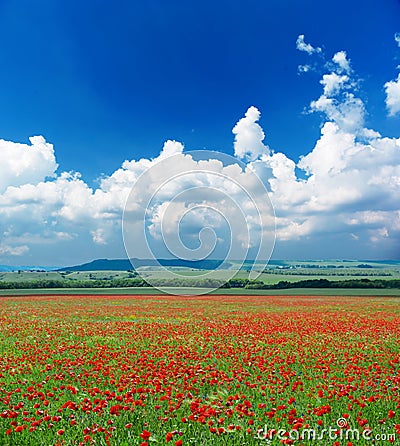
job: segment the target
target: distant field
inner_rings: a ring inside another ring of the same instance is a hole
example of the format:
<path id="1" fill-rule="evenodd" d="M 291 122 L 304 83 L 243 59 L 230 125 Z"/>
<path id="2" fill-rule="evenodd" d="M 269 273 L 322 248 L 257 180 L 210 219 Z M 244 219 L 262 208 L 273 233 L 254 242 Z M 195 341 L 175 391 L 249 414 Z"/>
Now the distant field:
<path id="1" fill-rule="evenodd" d="M 60 294 L 76 293 L 81 294 L 96 294 L 105 292 L 103 286 L 108 288 L 109 293 L 121 292 L 125 294 L 145 294 L 154 292 L 154 288 L 131 288 L 142 283 L 142 278 L 153 284 L 162 283 L 165 278 L 164 284 L 175 289 L 179 286 L 179 294 L 185 293 L 184 287 L 189 286 L 187 294 L 193 294 L 193 287 L 209 286 L 213 288 L 221 285 L 229 279 L 248 279 L 251 265 L 245 263 L 240 270 L 232 277 L 233 271 L 229 269 L 213 271 L 201 270 L 182 267 L 170 267 L 166 270 L 152 267 L 140 267 L 137 272 L 129 271 L 76 271 L 48 272 L 30 271 L 6 272 L 0 273 L 0 282 L 14 288 L 22 287 L 24 291 L 10 290 L 0 291 L 0 295 L 13 295 L 30 293 L 39 294 L 46 292 L 52 294 L 57 288 Z M 347 281 L 364 279 L 373 280 L 400 280 L 400 262 L 372 262 L 360 261 L 330 260 L 328 261 L 302 261 L 272 262 L 266 267 L 262 264 L 256 264 L 254 269 L 260 273 L 257 280 L 267 285 L 273 285 L 282 282 L 296 283 L 301 281 L 323 279 L 330 281 Z M 299 290 L 280 291 L 276 290 L 253 291 L 245 289 L 243 284 L 240 289 L 225 289 L 220 292 L 231 294 L 260 294 L 264 295 L 305 294 L 305 290 L 299 283 Z M 378 291 L 373 289 L 369 291 L 362 291 L 362 295 L 398 295 L 398 289 Z M 352 290 L 324 289 L 323 295 L 350 295 L 354 294 Z M 316 295 L 318 290 L 307 290 L 308 294 Z M 176 273 L 176 280 L 170 277 L 171 272 Z M 206 277 L 211 272 L 212 280 Z M 61 289 L 64 285 L 67 289 Z"/>
<path id="2" fill-rule="evenodd" d="M 63 276 L 57 272 L 4 272 L 0 274 L 0 280 L 2 281 L 17 282 L 21 282 L 33 280 L 62 280 Z"/>
<path id="3" fill-rule="evenodd" d="M 276 263 L 272 261 L 265 267 L 265 263 L 256 263 L 253 270 L 260 271 L 266 270 L 262 277 L 270 277 L 274 280 L 291 276 L 296 276 L 335 277 L 358 277 L 363 276 L 368 277 L 372 276 L 377 277 L 391 277 L 396 278 L 400 277 L 400 261 L 389 261 L 385 262 L 373 261 L 364 261 L 354 260 L 350 261 L 342 260 L 328 260 L 324 261 L 283 261 Z M 246 277 L 252 266 L 247 263 L 241 264 L 233 262 L 231 269 L 219 270 L 220 277 L 223 278 L 230 276 L 232 269 L 241 269 L 236 277 Z M 189 276 L 198 276 L 208 272 L 205 270 L 197 270 L 188 268 L 176 267 L 169 267 L 168 270 L 173 271 L 180 275 Z M 148 267 L 142 267 L 137 270 L 143 275 L 163 277 L 163 270 L 160 268 Z"/>
<path id="4" fill-rule="evenodd" d="M 222 289 L 218 289 L 208 293 L 209 289 L 192 287 L 184 288 L 163 287 L 169 294 L 190 295 L 196 294 L 196 292 L 217 295 L 244 295 L 253 296 L 257 295 L 266 296 L 283 296 L 287 295 L 300 296 L 389 296 L 400 297 L 400 289 L 355 289 L 347 288 L 342 289 L 316 288 L 295 288 L 279 290 L 265 290 L 240 288 Z M 125 296 L 134 295 L 136 296 L 145 295 L 167 294 L 151 287 L 133 287 L 131 288 L 112 288 L 108 289 L 100 288 L 69 288 L 59 289 L 55 288 L 49 289 L 24 289 L 0 290 L 0 296 L 59 295 L 127 295 Z"/>
<path id="5" fill-rule="evenodd" d="M 118 278 L 128 278 L 132 276 L 132 273 L 125 271 L 88 271 L 90 272 L 81 271 L 67 273 L 63 272 L 36 272 L 22 271 L 20 272 L 6 272 L 0 273 L 0 280 L 7 281 L 13 281 L 20 282 L 34 280 L 62 280 L 66 279 L 77 280 L 108 280 Z"/>
<path id="6" fill-rule="evenodd" d="M 325 279 L 333 281 L 348 280 L 355 280 L 364 278 L 373 279 L 400 279 L 400 263 L 396 264 L 390 264 L 374 262 L 364 264 L 359 261 L 349 262 L 339 261 L 309 262 L 287 262 L 287 265 L 271 265 L 261 273 L 257 279 L 267 284 L 275 284 L 281 281 L 295 282 L 303 280 L 318 279 Z M 174 271 L 177 275 L 189 278 L 199 278 L 208 271 L 177 268 L 169 268 L 169 271 Z M 145 278 L 154 279 L 162 279 L 168 277 L 168 272 L 164 272 L 157 269 L 146 268 L 145 270 L 139 270 L 140 274 Z M 233 271 L 229 270 L 219 270 L 216 275 L 213 271 L 213 278 L 224 280 L 230 279 Z M 244 279 L 248 277 L 250 267 L 246 266 L 233 277 Z M 358 267 L 358 265 L 368 265 L 368 267 Z M 257 272 L 257 264 L 255 269 Z"/>

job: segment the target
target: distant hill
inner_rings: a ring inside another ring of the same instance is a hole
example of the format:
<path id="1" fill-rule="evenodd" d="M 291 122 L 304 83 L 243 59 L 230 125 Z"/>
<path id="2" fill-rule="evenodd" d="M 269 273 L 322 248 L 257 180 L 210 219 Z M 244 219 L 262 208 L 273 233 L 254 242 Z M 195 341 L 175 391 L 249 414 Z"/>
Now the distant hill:
<path id="1" fill-rule="evenodd" d="M 7 272 L 28 271 L 47 271 L 45 272 L 56 270 L 60 267 L 44 266 L 22 266 L 24 265 L 16 266 L 4 265 L 0 265 L 0 272 Z"/>
<path id="2" fill-rule="evenodd" d="M 159 259 L 158 261 L 153 259 L 139 259 L 133 258 L 132 263 L 127 259 L 98 259 L 87 263 L 67 267 L 47 266 L 26 266 L 22 265 L 16 266 L 4 265 L 0 265 L 0 272 L 35 271 L 126 271 L 143 267 L 155 267 L 161 265 L 167 267 L 182 267 L 196 269 L 213 270 L 219 267 L 223 262 L 223 260 L 213 260 L 209 259 L 192 261 L 177 259 Z M 311 268 L 343 268 L 345 266 L 349 268 L 381 268 L 400 267 L 400 260 L 363 260 L 319 261 L 311 260 L 307 261 L 281 260 L 270 260 L 268 263 L 269 267 L 282 268 L 300 267 Z M 242 269 L 251 268 L 254 262 L 250 260 L 246 260 L 242 265 Z M 224 265 L 224 268 L 237 267 L 240 262 L 232 261 L 232 264 Z"/>
<path id="3" fill-rule="evenodd" d="M 208 259 L 204 260 L 191 261 L 178 259 L 161 259 L 157 260 L 149 259 L 132 259 L 132 263 L 127 259 L 99 259 L 80 265 L 61 268 L 57 271 L 126 271 L 139 268 L 140 267 L 158 266 L 160 265 L 168 267 L 184 267 L 196 269 L 202 269 L 211 270 L 220 266 L 223 261 L 221 260 L 212 260 Z"/>
<path id="4" fill-rule="evenodd" d="M 103 270 L 116 271 L 114 270 L 123 271 L 131 270 L 133 269 L 132 265 L 128 259 L 115 259 L 111 260 L 107 259 L 98 259 L 93 261 L 79 265 L 64 267 L 59 269 L 58 271 L 105 271 Z"/>
<path id="5" fill-rule="evenodd" d="M 4 265 L 0 265 L 0 272 L 10 272 L 17 271 L 13 268 L 17 268 L 13 266 Z"/>

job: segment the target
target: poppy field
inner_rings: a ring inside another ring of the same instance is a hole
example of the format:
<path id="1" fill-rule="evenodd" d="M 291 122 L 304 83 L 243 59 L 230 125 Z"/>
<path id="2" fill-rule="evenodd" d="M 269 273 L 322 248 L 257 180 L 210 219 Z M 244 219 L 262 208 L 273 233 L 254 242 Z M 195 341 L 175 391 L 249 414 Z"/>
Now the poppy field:
<path id="1" fill-rule="evenodd" d="M 266 296 L 202 296 L 190 297 L 159 295 L 125 296 L 82 296 L 25 296 L 0 298 L 0 445 L 222 445 L 337 445 L 400 444 L 400 301 L 398 297 Z"/>

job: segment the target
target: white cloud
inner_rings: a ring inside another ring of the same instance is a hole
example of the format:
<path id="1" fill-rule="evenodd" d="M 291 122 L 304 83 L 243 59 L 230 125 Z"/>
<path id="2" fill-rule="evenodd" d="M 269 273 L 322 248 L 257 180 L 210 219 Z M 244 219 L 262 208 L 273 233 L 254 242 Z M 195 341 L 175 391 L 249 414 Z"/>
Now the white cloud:
<path id="1" fill-rule="evenodd" d="M 242 169 L 237 160 L 234 165 L 223 161 L 235 161 L 226 155 L 220 160 L 216 153 L 211 152 L 208 158 L 200 160 L 195 159 L 189 154 L 178 154 L 155 163 L 136 183 L 127 202 L 126 216 L 124 220 L 124 230 L 126 246 L 131 253 L 140 251 L 150 256 L 149 246 L 154 246 L 154 241 L 161 242 L 155 248 L 158 257 L 164 256 L 163 251 L 167 246 L 170 253 L 182 258 L 202 258 L 215 247 L 215 255 L 221 254 L 231 243 L 231 235 L 233 239 L 229 258 L 242 259 L 243 251 L 258 246 L 257 240 L 260 241 L 260 225 L 267 221 L 272 212 L 265 188 L 250 169 Z M 138 221 L 145 221 L 151 239 L 147 247 Z M 191 249 L 184 246 L 184 239 L 191 244 Z M 206 232 L 200 230 L 205 227 Z"/>
<path id="2" fill-rule="evenodd" d="M 302 51 L 308 53 L 308 54 L 319 53 L 322 51 L 321 48 L 317 47 L 313 47 L 311 44 L 305 43 L 305 36 L 303 35 L 299 35 L 296 42 L 296 48 L 300 51 Z"/>
<path id="3" fill-rule="evenodd" d="M 350 67 L 350 63 L 348 59 L 345 51 L 341 51 L 339 52 L 338 52 L 334 55 L 332 60 L 337 64 L 341 72 L 345 72 L 349 73 L 351 69 Z"/>
<path id="4" fill-rule="evenodd" d="M 386 107 L 388 111 L 388 115 L 393 117 L 400 114 L 400 73 L 396 79 L 388 81 L 384 85 L 385 90 L 386 94 Z M 400 33 L 395 33 L 394 38 L 400 48 Z M 400 69 L 400 66 L 396 67 Z"/>
<path id="5" fill-rule="evenodd" d="M 391 81 L 386 82 L 384 86 L 386 91 L 386 106 L 389 112 L 389 116 L 394 116 L 400 113 L 400 73 L 396 79 Z"/>
<path id="6" fill-rule="evenodd" d="M 334 95 L 340 91 L 343 86 L 348 82 L 349 78 L 347 75 L 339 75 L 335 72 L 328 74 L 324 74 L 322 79 L 320 82 L 324 87 L 324 95 L 328 97 Z"/>
<path id="7" fill-rule="evenodd" d="M 94 242 L 98 244 L 107 244 L 105 236 L 105 230 L 100 228 L 95 230 L 90 231 L 91 234 Z"/>
<path id="8" fill-rule="evenodd" d="M 166 141 L 160 154 L 158 158 L 156 158 L 160 160 L 165 158 L 169 156 L 172 156 L 177 154 L 181 154 L 183 151 L 184 147 L 182 143 L 175 141 L 167 140 L 169 141 Z"/>
<path id="9" fill-rule="evenodd" d="M 21 256 L 25 254 L 29 251 L 29 247 L 25 245 L 19 246 L 15 246 L 1 245 L 0 243 L 0 255 L 15 256 Z"/>
<path id="10" fill-rule="evenodd" d="M 339 52 L 332 58 L 337 64 L 333 66 L 333 70 L 329 73 L 324 74 L 320 82 L 323 87 L 323 93 L 318 99 L 311 102 L 310 107 L 311 111 L 323 113 L 329 120 L 337 123 L 340 128 L 348 132 L 359 133 L 368 131 L 363 127 L 366 110 L 364 104 L 360 98 L 356 97 L 353 91 L 357 83 L 350 77 L 351 68 L 344 52 Z M 344 67 L 348 74 L 340 74 L 344 71 Z M 331 64 L 326 65 L 332 68 Z"/>
<path id="11" fill-rule="evenodd" d="M 54 176 L 57 166 L 54 153 L 53 145 L 47 143 L 41 135 L 29 138 L 31 145 L 0 140 L 0 193 L 4 191 L 8 185 L 18 186 L 25 184 L 36 184 L 48 177 Z"/>
<path id="12" fill-rule="evenodd" d="M 400 33 L 395 33 L 394 38 L 399 47 L 400 47 Z"/>
<path id="13" fill-rule="evenodd" d="M 311 69 L 310 65 L 306 65 L 308 64 L 304 65 L 299 65 L 298 68 L 298 72 L 299 74 L 304 73 L 306 73 L 310 71 Z"/>
<path id="14" fill-rule="evenodd" d="M 183 200 L 172 203 L 170 197 L 197 187 L 200 192 L 195 197 L 205 204 L 214 204 L 216 209 L 234 222 L 236 238 L 240 243 L 239 249 L 256 245 L 258 237 L 249 240 L 246 235 L 247 228 L 256 228 L 256 213 L 242 192 L 225 177 L 240 178 L 241 184 L 262 202 L 265 192 L 253 187 L 251 176 L 246 174 L 247 170 L 256 172 L 269 190 L 276 211 L 278 243 L 291 243 L 305 239 L 312 240 L 322 234 L 329 240 L 332 234 L 340 234 L 360 244 L 377 243 L 377 239 L 397 244 L 400 237 L 398 192 L 400 188 L 400 139 L 382 137 L 379 133 L 363 126 L 362 113 L 355 113 L 358 117 L 358 124 L 349 126 L 345 118 L 364 105 L 354 96 L 343 96 L 344 103 L 322 95 L 314 107 L 324 113 L 327 119 L 321 130 L 321 135 L 314 148 L 297 163 L 281 152 L 272 152 L 263 143 L 264 133 L 258 122 L 260 113 L 252 106 L 234 128 L 236 155 L 248 159 L 245 172 L 237 165 L 225 165 L 215 158 L 197 162 L 183 151 L 183 144 L 168 140 L 157 158 L 127 161 L 109 177 L 103 178 L 98 189 L 91 189 L 78 174 L 61 173 L 54 179 L 41 181 L 36 184 L 9 185 L 0 196 L 0 228 L 3 235 L 0 256 L 23 255 L 47 251 L 54 253 L 54 247 L 61 246 L 80 252 L 86 245 L 89 258 L 95 257 L 97 252 L 108 252 L 121 236 L 121 215 L 127 198 L 133 186 L 148 168 L 171 159 L 171 165 L 152 176 L 138 193 L 132 209 L 143 209 L 142 198 L 147 190 L 151 190 L 153 181 L 162 182 L 183 171 L 193 171 L 193 176 L 178 177 L 157 194 L 149 216 L 149 232 L 154 242 L 161 239 L 161 231 L 168 237 L 174 236 L 178 222 L 182 220 L 182 229 L 188 238 L 194 240 L 203 225 L 211 224 L 219 241 L 224 240 L 226 228 L 220 214 L 207 212 L 202 208 L 197 208 L 186 214 L 191 205 Z M 215 195 L 223 191 L 247 211 L 246 223 L 238 218 L 238 211 L 231 202 L 222 200 Z M 296 176 L 296 167 L 306 171 L 307 179 L 301 179 Z M 212 244 L 212 239 L 205 239 L 203 248 L 207 250 Z"/>
<path id="15" fill-rule="evenodd" d="M 363 129 L 363 125 L 365 116 L 365 107 L 360 98 L 355 97 L 353 93 L 345 93 L 340 100 L 322 95 L 316 101 L 312 101 L 310 105 L 311 111 L 323 112 L 329 120 L 337 123 L 341 129 L 352 132 L 360 133 Z"/>
<path id="16" fill-rule="evenodd" d="M 269 148 L 262 143 L 265 137 L 264 131 L 258 123 L 260 116 L 259 110 L 252 105 L 245 114 L 245 117 L 241 118 L 235 126 L 232 131 L 235 136 L 234 149 L 235 156 L 241 159 L 245 159 L 249 161 L 253 161 L 261 155 L 265 153 L 269 152 Z"/>
<path id="17" fill-rule="evenodd" d="M 344 240 L 347 236 L 360 246 L 372 242 L 376 245 L 378 239 L 388 251 L 395 252 L 400 249 L 400 205 L 397 197 L 400 190 L 400 139 L 382 137 L 380 133 L 365 127 L 365 104 L 355 93 L 356 83 L 351 77 L 352 71 L 345 52 L 338 52 L 333 58 L 334 65 L 326 64 L 332 71 L 323 75 L 321 81 L 323 92 L 319 98 L 311 102 L 310 109 L 323 114 L 325 121 L 321 129 L 321 136 L 311 151 L 300 159 L 296 167 L 305 171 L 307 179 L 299 179 L 295 173 L 295 163 L 283 154 L 275 153 L 263 156 L 260 161 L 252 163 L 258 174 L 265 177 L 269 184 L 272 192 L 271 197 L 277 214 L 277 238 L 282 242 L 297 239 L 309 239 L 310 243 L 321 234 L 332 240 L 336 235 Z M 390 248 L 386 239 L 391 241 L 394 248 Z M 379 216 L 380 220 L 372 219 L 372 216 Z M 353 225 L 357 226 L 356 232 Z"/>

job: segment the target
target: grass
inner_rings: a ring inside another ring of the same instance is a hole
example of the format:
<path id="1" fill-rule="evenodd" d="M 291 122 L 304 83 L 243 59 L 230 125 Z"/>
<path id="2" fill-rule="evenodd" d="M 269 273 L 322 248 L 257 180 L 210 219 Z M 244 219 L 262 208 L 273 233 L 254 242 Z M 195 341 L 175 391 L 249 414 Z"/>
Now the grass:
<path id="1" fill-rule="evenodd" d="M 371 261 L 367 262 L 358 260 L 339 260 L 313 261 L 282 261 L 280 265 L 270 263 L 265 271 L 258 278 L 269 284 L 277 283 L 282 280 L 295 281 L 316 278 L 324 278 L 330 280 L 369 278 L 383 279 L 392 278 L 400 278 L 400 262 L 388 262 Z M 61 280 L 65 279 L 80 280 L 103 280 L 132 277 L 129 271 L 94 271 L 30 272 L 20 271 L 22 272 L 0 273 L 0 280 L 9 281 L 50 280 Z M 167 269 L 182 277 L 193 278 L 200 277 L 209 271 L 178 267 L 171 267 Z M 138 270 L 143 276 L 161 278 L 168 277 L 162 268 L 142 267 Z M 232 274 L 232 270 L 218 270 L 212 277 L 223 280 L 229 278 Z M 245 264 L 243 269 L 238 272 L 235 277 L 247 279 L 249 266 Z M 265 265 L 260 263 L 255 265 L 258 269 L 263 269 Z M 233 263 L 233 267 L 238 269 L 240 265 Z M 368 264 L 368 268 L 359 266 Z"/>
<path id="2" fill-rule="evenodd" d="M 57 272 L 53 271 L 49 272 L 39 272 L 33 271 L 31 272 L 25 271 L 19 272 L 6 272 L 0 273 L 0 280 L 12 282 L 21 282 L 35 280 L 62 280 L 66 279 L 75 280 L 106 280 L 118 278 L 127 278 L 132 276 L 132 273 L 125 271 L 91 271 L 61 272 Z"/>
<path id="3" fill-rule="evenodd" d="M 0 273 L 0 280 L 4 281 L 15 282 L 21 282 L 35 280 L 63 280 L 63 275 L 57 272 L 33 272 L 24 271 L 20 272 L 10 272 Z"/>
<path id="4" fill-rule="evenodd" d="M 356 280 L 361 278 L 380 279 L 396 279 L 400 278 L 400 266 L 385 267 L 363 268 L 357 268 L 354 264 L 345 268 L 331 268 L 327 267 L 311 268 L 306 266 L 310 264 L 304 264 L 304 266 L 293 269 L 288 269 L 270 268 L 260 274 L 257 280 L 260 280 L 267 284 L 274 284 L 282 281 L 297 282 L 295 281 L 314 279 L 324 279 L 337 281 L 342 280 Z M 187 279 L 201 277 L 208 271 L 200 270 L 192 270 L 188 268 L 169 268 L 169 271 L 175 272 L 177 276 L 188 278 Z M 145 270 L 139 270 L 140 274 L 147 278 L 160 279 L 168 277 L 168 273 L 159 270 L 152 270 L 150 267 Z M 227 280 L 232 277 L 232 270 L 220 270 L 212 277 L 216 279 Z M 234 276 L 234 278 L 248 278 L 248 271 L 244 270 L 240 270 Z"/>

